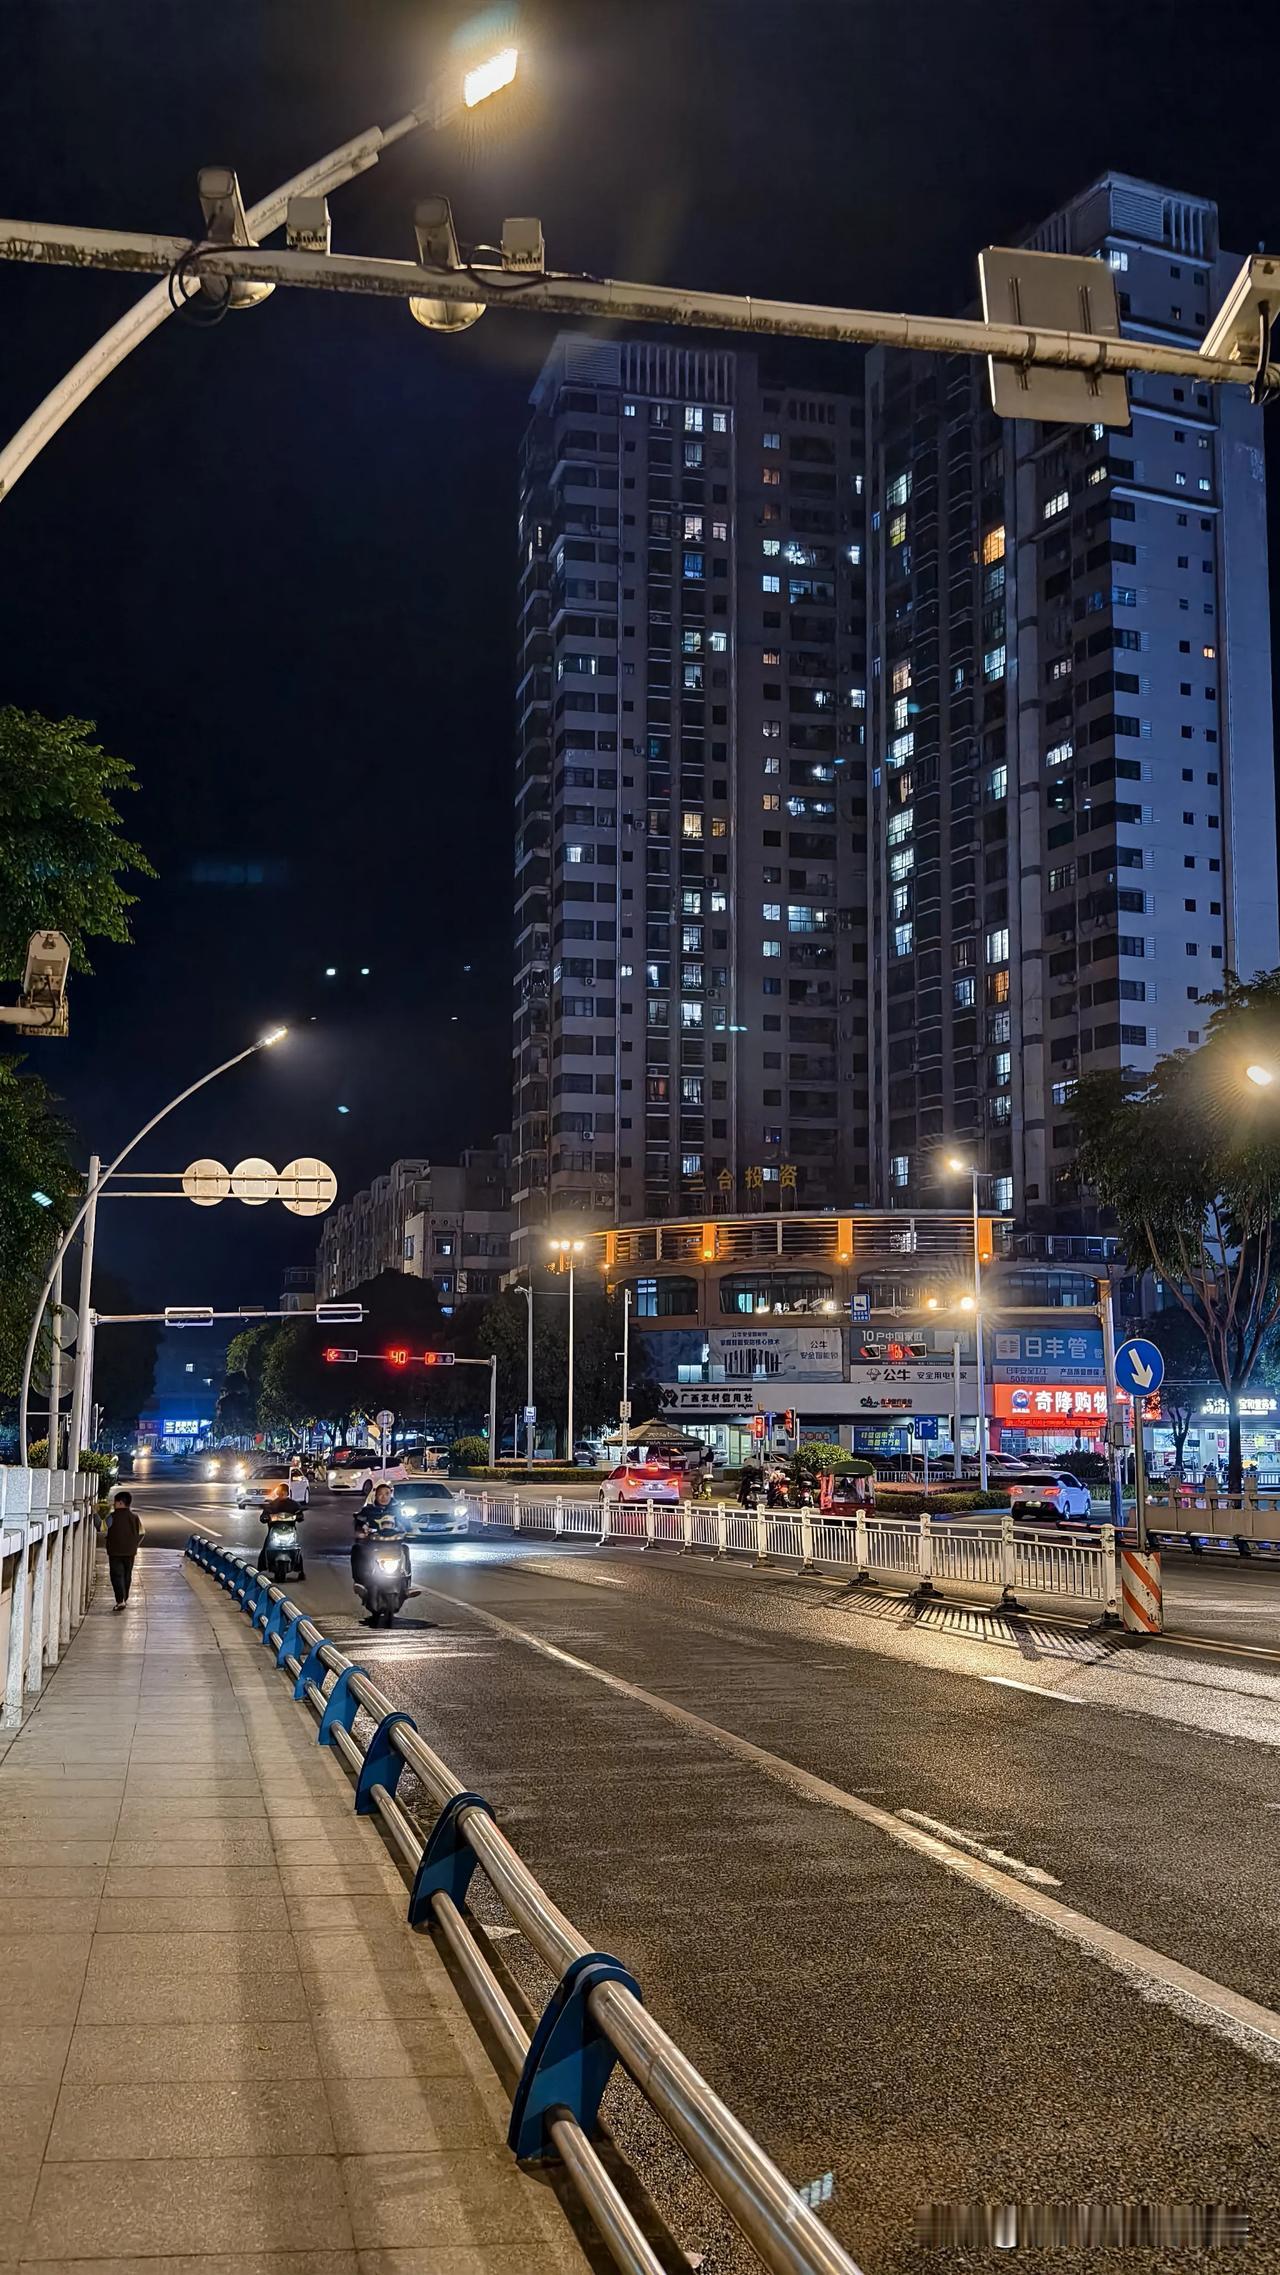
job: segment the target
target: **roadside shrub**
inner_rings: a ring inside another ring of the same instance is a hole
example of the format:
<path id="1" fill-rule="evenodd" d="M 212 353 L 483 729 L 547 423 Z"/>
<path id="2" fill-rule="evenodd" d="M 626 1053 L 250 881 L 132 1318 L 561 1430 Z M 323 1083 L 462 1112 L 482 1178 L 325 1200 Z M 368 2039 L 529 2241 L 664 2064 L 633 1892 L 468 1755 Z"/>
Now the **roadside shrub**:
<path id="1" fill-rule="evenodd" d="M 455 1440 L 449 1449 L 448 1461 L 450 1473 L 455 1475 L 466 1474 L 478 1469 L 486 1469 L 489 1464 L 489 1448 L 487 1439 L 477 1434 L 463 1436 Z"/>
<path id="2" fill-rule="evenodd" d="M 984 1494 L 980 1491 L 930 1492 L 916 1491 L 909 1487 L 877 1487 L 875 1506 L 877 1513 L 918 1515 L 922 1512 L 962 1513 L 991 1508 L 996 1505 L 991 1492 Z"/>
<path id="3" fill-rule="evenodd" d="M 868 1474 L 869 1464 L 861 1457 L 855 1457 L 837 1442 L 807 1441 L 802 1443 L 791 1457 L 788 1466 L 790 1476 L 795 1483 L 802 1483 L 825 1474 L 837 1475 Z"/>

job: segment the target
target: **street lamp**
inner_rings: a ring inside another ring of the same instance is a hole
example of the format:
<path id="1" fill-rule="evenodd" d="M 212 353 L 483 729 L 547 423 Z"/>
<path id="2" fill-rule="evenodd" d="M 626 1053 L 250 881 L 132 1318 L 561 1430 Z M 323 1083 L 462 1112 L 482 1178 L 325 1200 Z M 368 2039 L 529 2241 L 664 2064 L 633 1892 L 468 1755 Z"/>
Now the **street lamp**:
<path id="1" fill-rule="evenodd" d="M 571 1465 L 574 1460 L 574 1309 L 575 1267 L 577 1257 L 584 1252 L 586 1244 L 582 1239 L 558 1238 L 549 1242 L 554 1268 L 568 1274 L 567 1422 L 568 1456 Z"/>
<path id="2" fill-rule="evenodd" d="M 525 1299 L 527 1306 L 526 1366 L 526 1411 L 527 1457 L 531 1470 L 535 1459 L 536 1435 L 536 1423 L 533 1417 L 534 1407 L 534 1292 L 531 1277 L 528 1285 L 518 1285 L 517 1292 Z M 518 1452 L 518 1441 L 513 1440 L 513 1452 Z"/>
<path id="3" fill-rule="evenodd" d="M 26 1347 L 19 1397 L 19 1463 L 28 1466 L 28 1442 L 27 1413 L 33 1362 L 43 1313 L 60 1275 L 63 1259 L 77 1230 L 96 1208 L 99 1193 L 135 1147 L 169 1114 L 206 1085 L 264 1049 L 272 1048 L 284 1038 L 287 1030 L 278 1026 L 259 1037 L 254 1043 L 212 1069 L 173 1098 L 141 1127 L 104 1170 L 90 1177 L 84 1201 L 58 1245 L 33 1315 Z M 78 1455 L 78 1444 L 69 1449 L 73 1457 Z"/>
<path id="4" fill-rule="evenodd" d="M 1264 1089 L 1270 1086 L 1276 1079 L 1275 1069 L 1261 1063 L 1253 1063 L 1246 1067 L 1245 1072 L 1246 1079 L 1257 1088 Z"/>
<path id="5" fill-rule="evenodd" d="M 988 1485 L 988 1456 L 985 1373 L 981 1308 L 981 1263 L 978 1183 L 981 1172 L 975 1164 L 953 1155 L 947 1157 L 946 1166 L 952 1174 L 969 1176 L 971 1180 L 973 1264 L 973 1297 L 962 1299 L 961 1308 L 975 1313 L 975 1326 L 978 1448 L 980 1488 L 985 1495 Z"/>
<path id="6" fill-rule="evenodd" d="M 245 236 L 257 244 L 285 225 L 291 200 L 320 198 L 377 164 L 385 149 L 422 126 L 439 132 L 467 110 L 510 83 L 516 72 L 519 52 L 510 46 L 459 79 L 453 72 L 436 78 L 422 103 L 386 128 L 372 127 L 311 164 L 243 213 Z M 176 311 L 166 276 L 109 328 L 69 370 L 0 451 L 0 500 L 6 499 L 29 466 L 80 405 L 137 346 Z"/>
<path id="7" fill-rule="evenodd" d="M 623 1291 L 622 1393 L 620 1415 L 621 1437 L 621 1461 L 624 1468 L 628 1459 L 629 1427 L 631 1412 L 629 1393 L 629 1344 L 630 1320 L 633 1302 L 633 1290 L 628 1283 Z"/>

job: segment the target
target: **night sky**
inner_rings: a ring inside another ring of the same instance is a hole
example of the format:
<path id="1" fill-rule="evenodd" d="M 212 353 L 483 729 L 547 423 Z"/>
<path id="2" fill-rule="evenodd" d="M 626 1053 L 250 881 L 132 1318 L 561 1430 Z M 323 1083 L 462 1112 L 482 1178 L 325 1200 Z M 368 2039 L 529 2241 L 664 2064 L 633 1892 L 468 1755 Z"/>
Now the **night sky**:
<path id="1" fill-rule="evenodd" d="M 209 331 L 170 320 L 74 418 L 0 509 L 1 701 L 93 718 L 142 783 L 125 816 L 160 875 L 141 889 L 132 950 L 105 949 L 72 989 L 73 1038 L 32 1052 L 91 1144 L 107 1155 L 164 1099 L 280 1016 L 299 1023 L 291 1044 L 229 1077 L 149 1143 L 145 1164 L 179 1169 L 196 1154 L 327 1157 L 347 1194 L 402 1153 L 449 1157 L 508 1123 L 509 905 L 516 460 L 529 389 L 554 330 L 539 317 L 491 312 L 462 339 L 426 334 L 396 304 L 283 293 Z M 550 0 L 524 13 L 519 87 L 449 135 L 413 137 L 330 201 L 338 246 L 411 258 L 414 201 L 446 190 L 465 242 L 495 239 L 505 213 L 541 215 L 551 265 L 801 299 L 946 311 L 970 297 L 980 245 L 1004 240 L 1110 166 L 1216 197 L 1228 246 L 1280 243 L 1274 148 L 1274 9 L 1241 1 L 1133 0 L 1050 11 L 1010 0 Z M 0 12 L 0 212 L 16 217 L 195 233 L 197 167 L 234 163 L 248 202 L 352 134 L 410 108 L 468 12 L 408 0 L 5 0 Z M 281 1211 L 121 1205 L 104 1213 L 103 1253 L 148 1302 L 273 1302 L 281 1264 L 311 1259 L 315 1229 Z M 139 287 L 96 274 L 0 270 L 0 420 L 7 435 Z M 249 861 L 275 880 L 252 889 L 196 879 Z M 840 386 L 843 356 L 803 350 L 802 373 Z"/>

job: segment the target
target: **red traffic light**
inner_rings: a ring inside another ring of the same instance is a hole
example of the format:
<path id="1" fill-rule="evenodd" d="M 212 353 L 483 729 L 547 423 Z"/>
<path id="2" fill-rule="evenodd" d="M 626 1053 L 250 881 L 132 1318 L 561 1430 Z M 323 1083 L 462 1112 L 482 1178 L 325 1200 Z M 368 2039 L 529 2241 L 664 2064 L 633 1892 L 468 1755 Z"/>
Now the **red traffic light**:
<path id="1" fill-rule="evenodd" d="M 410 1353 L 406 1348 L 393 1348 L 385 1353 L 386 1362 L 397 1367 L 405 1367 L 409 1363 Z"/>
<path id="2" fill-rule="evenodd" d="M 323 1353 L 324 1362 L 331 1364 L 353 1364 L 358 1362 L 359 1354 L 356 1350 L 344 1349 L 331 1347 L 325 1349 Z"/>
<path id="3" fill-rule="evenodd" d="M 450 1351 L 444 1351 L 430 1350 L 423 1353 L 423 1364 L 429 1367 L 440 1366 L 452 1366 L 455 1362 L 455 1354 Z"/>
<path id="4" fill-rule="evenodd" d="M 764 1439 L 766 1432 L 766 1422 L 764 1414 L 755 1414 L 751 1420 L 751 1434 L 754 1439 Z"/>

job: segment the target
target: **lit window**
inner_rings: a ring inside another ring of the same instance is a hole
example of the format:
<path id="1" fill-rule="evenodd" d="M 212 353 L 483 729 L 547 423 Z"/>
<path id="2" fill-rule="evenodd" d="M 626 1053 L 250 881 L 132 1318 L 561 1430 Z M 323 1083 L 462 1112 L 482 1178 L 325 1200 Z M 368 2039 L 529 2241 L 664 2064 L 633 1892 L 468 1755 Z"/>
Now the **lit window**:
<path id="1" fill-rule="evenodd" d="M 700 989 L 704 983 L 703 965 L 698 962 L 683 962 L 681 970 L 681 989 L 692 990 Z"/>
<path id="2" fill-rule="evenodd" d="M 976 981 L 971 974 L 954 979 L 953 984 L 953 1001 L 956 1008 L 974 1008 L 976 1000 Z"/>
<path id="3" fill-rule="evenodd" d="M 681 1173 L 684 1178 L 699 1178 L 702 1173 L 702 1154 L 697 1152 L 687 1152 L 682 1154 L 681 1161 Z"/>
<path id="4" fill-rule="evenodd" d="M 901 1154 L 891 1157 L 891 1181 L 895 1187 L 904 1188 L 910 1183 L 910 1156 Z"/>
<path id="5" fill-rule="evenodd" d="M 775 959 L 781 956 L 781 941 L 774 938 L 765 938 L 762 943 L 762 954 L 767 959 Z"/>
<path id="6" fill-rule="evenodd" d="M 781 485 L 781 473 L 779 468 L 764 468 L 761 477 L 763 486 L 777 487 Z"/>
<path id="7" fill-rule="evenodd" d="M 781 904 L 772 902 L 762 904 L 762 914 L 764 921 L 778 924 L 781 920 Z"/>
<path id="8" fill-rule="evenodd" d="M 1197 481 L 1197 487 L 1199 492 L 1204 493 L 1210 493 L 1212 485 L 1209 478 L 1201 476 Z"/>
<path id="9" fill-rule="evenodd" d="M 911 495 L 911 474 L 905 471 L 900 473 L 889 483 L 886 493 L 886 505 L 891 508 L 904 507 Z"/>
<path id="10" fill-rule="evenodd" d="M 986 937 L 986 962 L 992 965 L 1007 963 L 1009 958 L 1009 934 L 1007 926 L 987 931 Z"/>
<path id="11" fill-rule="evenodd" d="M 702 514 L 697 513 L 686 513 L 684 517 L 684 537 L 687 542 L 700 543 L 703 537 L 704 522 Z"/>
<path id="12" fill-rule="evenodd" d="M 722 654 L 726 653 L 728 648 L 728 634 L 723 631 L 712 631 L 709 636 L 709 647 L 713 653 Z"/>
<path id="13" fill-rule="evenodd" d="M 914 734 L 912 730 L 894 737 L 890 744 L 888 753 L 890 764 L 895 766 L 900 765 L 914 754 Z"/>
<path id="14" fill-rule="evenodd" d="M 727 542 L 727 520 L 713 520 L 711 527 L 713 541 Z"/>
<path id="15" fill-rule="evenodd" d="M 891 880 L 897 882 L 909 876 L 914 869 L 915 863 L 914 846 L 907 844 L 890 853 L 889 870 Z"/>
<path id="16" fill-rule="evenodd" d="M 1008 789 L 1007 766 L 1002 764 L 992 769 L 987 778 L 987 793 L 989 798 L 995 801 L 1006 799 Z"/>
<path id="17" fill-rule="evenodd" d="M 567 863 L 574 864 L 579 864 L 583 862 L 586 856 L 586 847 L 582 844 L 567 844 L 564 849 L 564 856 Z"/>
<path id="18" fill-rule="evenodd" d="M 703 666 L 698 663 L 686 663 L 683 668 L 683 686 L 689 690 L 701 690 L 703 686 Z"/>
<path id="19" fill-rule="evenodd" d="M 699 407 L 686 407 L 684 414 L 684 425 L 686 433 L 699 433 L 703 432 L 704 418 L 703 410 Z"/>
<path id="20" fill-rule="evenodd" d="M 696 655 L 701 652 L 703 637 L 702 631 L 697 629 L 685 629 L 682 634 L 682 652 L 686 655 Z"/>
<path id="21" fill-rule="evenodd" d="M 912 684 L 912 668 L 909 661 L 901 661 L 894 667 L 891 679 L 892 690 L 895 695 L 908 690 Z"/>
<path id="22" fill-rule="evenodd" d="M 763 447 L 767 450 L 779 450 L 781 446 L 781 437 L 779 432 L 773 431 L 765 431 L 762 437 Z"/>
<path id="23" fill-rule="evenodd" d="M 713 839 L 723 839 L 728 833 L 728 821 L 722 816 L 712 816 L 710 834 Z"/>
<path id="24" fill-rule="evenodd" d="M 1207 659 L 1212 659 L 1216 658 L 1216 646 L 1205 645 L 1202 649 L 1202 656 Z"/>
<path id="25" fill-rule="evenodd" d="M 727 895 L 724 889 L 713 889 L 710 896 L 710 907 L 712 915 L 727 913 Z"/>
<path id="26" fill-rule="evenodd" d="M 631 979 L 634 975 L 634 967 L 629 963 L 624 963 L 619 965 L 619 977 L 622 979 Z"/>
<path id="27" fill-rule="evenodd" d="M 765 538 L 762 542 L 763 553 L 766 558 L 777 558 L 781 552 L 781 540 L 774 538 Z"/>
<path id="28" fill-rule="evenodd" d="M 910 954 L 913 948 L 913 923 L 907 922 L 895 926 L 893 936 L 894 952 L 895 956 L 904 956 Z"/>
<path id="29" fill-rule="evenodd" d="M 697 581 L 705 576 L 703 553 L 686 551 L 683 556 L 683 575 L 686 580 Z"/>
<path id="30" fill-rule="evenodd" d="M 766 777 L 776 776 L 780 775 L 781 765 L 780 756 L 776 754 L 769 754 L 764 758 L 762 770 Z"/>
<path id="31" fill-rule="evenodd" d="M 907 522 L 905 513 L 897 513 L 889 521 L 888 536 L 890 546 L 895 547 L 901 545 L 905 542 L 907 530 Z"/>
<path id="32" fill-rule="evenodd" d="M 895 699 L 893 705 L 893 725 L 896 730 L 902 730 L 907 728 L 909 720 L 910 706 L 908 697 L 904 695 Z"/>
<path id="33" fill-rule="evenodd" d="M 860 543 L 850 543 L 846 549 L 847 559 L 852 566 L 861 566 L 862 548 Z"/>
<path id="34" fill-rule="evenodd" d="M 912 902 L 910 884 L 903 884 L 894 888 L 892 894 L 892 914 L 895 922 L 910 915 Z"/>
<path id="35" fill-rule="evenodd" d="M 767 648 L 762 651 L 762 663 L 767 666 L 781 666 L 781 651 L 773 648 Z"/>
<path id="36" fill-rule="evenodd" d="M 778 720 L 764 722 L 762 729 L 762 737 L 766 740 L 779 740 L 781 735 L 781 725 Z"/>
<path id="37" fill-rule="evenodd" d="M 680 1023 L 683 1028 L 700 1028 L 703 1024 L 703 1005 L 699 1000 L 682 1000 L 680 1005 L 681 1017 Z"/>
<path id="38" fill-rule="evenodd" d="M 1006 665 L 1006 647 L 1002 644 L 984 652 L 983 664 L 984 678 L 989 681 L 995 681 L 1004 677 Z"/>
<path id="39" fill-rule="evenodd" d="M 762 589 L 765 593 L 778 594 L 781 589 L 781 582 L 779 574 L 764 573 L 761 580 Z"/>
<path id="40" fill-rule="evenodd" d="M 908 807 L 892 815 L 888 823 L 887 840 L 890 845 L 901 843 L 912 832 L 914 823 L 914 813 L 912 808 Z"/>
<path id="41" fill-rule="evenodd" d="M 1117 249 L 1109 249 L 1107 255 L 1107 262 L 1113 272 L 1122 273 L 1127 272 L 1129 267 L 1129 256 L 1127 250 Z"/>
<path id="42" fill-rule="evenodd" d="M 718 433 L 727 433 L 728 425 L 727 413 L 723 410 L 715 410 L 712 415 L 712 431 Z"/>
<path id="43" fill-rule="evenodd" d="M 992 1074 L 995 1085 L 999 1087 L 1008 1086 L 1011 1081 L 1011 1052 L 1001 1051 L 993 1054 L 992 1065 Z"/>
<path id="44" fill-rule="evenodd" d="M 1174 486 L 1185 489 L 1187 485 L 1187 477 L 1185 472 L 1180 470 L 1175 472 L 1174 477 Z"/>
<path id="45" fill-rule="evenodd" d="M 682 826 L 681 833 L 683 838 L 692 840 L 701 839 L 703 832 L 703 816 L 697 812 L 684 811 L 682 815 Z"/>
<path id="46" fill-rule="evenodd" d="M 1067 510 L 1069 503 L 1069 493 L 1065 489 L 1054 494 L 1045 504 L 1043 510 L 1043 517 L 1046 521 Z"/>
<path id="47" fill-rule="evenodd" d="M 857 709 L 866 709 L 866 691 L 864 687 L 858 686 L 851 686 L 848 690 L 847 699 L 850 707 Z"/>
<path id="48" fill-rule="evenodd" d="M 1069 739 L 1048 748 L 1045 755 L 1045 762 L 1047 767 L 1057 767 L 1070 762 L 1075 754 L 1073 744 Z"/>
<path id="49" fill-rule="evenodd" d="M 1087 481 L 1090 486 L 1098 486 L 1107 479 L 1108 469 L 1104 461 L 1091 468 L 1087 476 Z"/>
<path id="50" fill-rule="evenodd" d="M 686 441 L 683 447 L 683 461 L 686 467 L 694 468 L 702 466 L 704 454 L 703 445 L 698 442 L 692 442 Z"/>
<path id="51" fill-rule="evenodd" d="M 627 417 L 635 417 L 637 414 L 637 405 L 633 402 L 624 403 L 623 411 L 623 415 Z"/>
<path id="52" fill-rule="evenodd" d="M 992 1198 L 995 1209 L 1002 1213 L 1011 1211 L 1013 1206 L 1013 1177 L 1007 1174 L 996 1177 L 992 1184 Z"/>
<path id="53" fill-rule="evenodd" d="M 762 797 L 762 810 L 767 813 L 772 813 L 780 811 L 781 803 L 780 795 L 774 793 L 765 793 Z"/>

